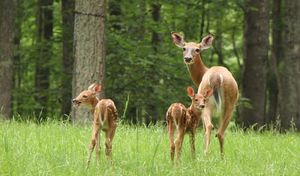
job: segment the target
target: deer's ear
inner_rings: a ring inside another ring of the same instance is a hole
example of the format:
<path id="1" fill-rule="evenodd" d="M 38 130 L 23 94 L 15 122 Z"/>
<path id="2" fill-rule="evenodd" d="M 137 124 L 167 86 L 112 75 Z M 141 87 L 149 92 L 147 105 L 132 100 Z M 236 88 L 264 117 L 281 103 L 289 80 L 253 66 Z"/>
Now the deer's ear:
<path id="1" fill-rule="evenodd" d="M 214 36 L 211 34 L 209 34 L 203 38 L 200 44 L 201 50 L 207 49 L 211 47 L 214 39 Z"/>
<path id="2" fill-rule="evenodd" d="M 194 91 L 192 87 L 190 86 L 188 87 L 187 88 L 187 92 L 188 96 L 192 98 L 194 95 Z"/>
<path id="3" fill-rule="evenodd" d="M 97 93 L 101 91 L 101 85 L 97 83 L 95 83 L 91 85 L 88 87 L 88 91 L 89 90 L 93 91 Z"/>
<path id="4" fill-rule="evenodd" d="M 173 32 L 171 33 L 172 39 L 174 44 L 179 47 L 182 48 L 184 47 L 184 42 L 185 44 L 183 36 L 180 35 L 180 34 Z"/>
<path id="5" fill-rule="evenodd" d="M 208 89 L 205 94 L 205 97 L 208 98 L 208 97 L 212 96 L 213 92 L 213 89 Z"/>

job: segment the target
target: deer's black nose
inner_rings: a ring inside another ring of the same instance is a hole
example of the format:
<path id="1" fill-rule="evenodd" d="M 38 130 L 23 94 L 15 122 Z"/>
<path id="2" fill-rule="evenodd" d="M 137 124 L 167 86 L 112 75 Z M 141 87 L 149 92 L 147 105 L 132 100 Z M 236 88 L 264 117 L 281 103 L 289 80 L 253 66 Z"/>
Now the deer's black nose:
<path id="1" fill-rule="evenodd" d="M 185 62 L 189 62 L 193 59 L 190 57 L 186 57 L 184 58 Z"/>
<path id="2" fill-rule="evenodd" d="M 201 105 L 199 106 L 201 110 L 202 109 L 206 106 L 204 105 Z"/>

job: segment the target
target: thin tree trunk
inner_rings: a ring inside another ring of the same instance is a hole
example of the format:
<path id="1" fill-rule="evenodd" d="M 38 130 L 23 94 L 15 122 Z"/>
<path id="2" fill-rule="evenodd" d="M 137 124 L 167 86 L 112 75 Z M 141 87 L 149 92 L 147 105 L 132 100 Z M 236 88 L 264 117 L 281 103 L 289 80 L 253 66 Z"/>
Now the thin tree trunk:
<path id="1" fill-rule="evenodd" d="M 147 103 L 146 111 L 147 111 L 149 115 L 145 122 L 148 126 L 149 122 L 156 123 L 158 119 L 158 114 L 156 105 L 157 103 L 157 99 L 155 99 L 152 95 Z M 157 3 L 153 3 L 152 5 L 151 3 L 152 13 L 152 18 L 156 25 L 160 25 L 159 24 L 161 20 L 161 16 L 160 12 L 161 8 L 161 4 Z M 157 54 L 159 51 L 160 47 L 161 37 L 159 33 L 155 30 L 153 31 L 152 32 L 152 37 L 151 41 L 154 53 L 155 54 Z M 154 85 L 157 85 L 158 81 L 155 77 L 152 77 L 152 81 L 153 81 L 148 91 L 150 92 L 154 92 Z M 149 74 L 152 74 L 156 72 L 156 65 L 157 63 L 155 59 L 150 67 L 150 68 Z"/>
<path id="2" fill-rule="evenodd" d="M 201 14 L 200 29 L 200 40 L 203 38 L 205 21 L 206 9 L 205 10 L 206 0 L 202 0 L 201 9 Z"/>
<path id="3" fill-rule="evenodd" d="M 18 93 L 15 92 L 19 92 L 17 91 L 21 89 L 22 78 L 22 74 L 21 67 L 22 69 L 21 62 L 21 56 L 20 52 L 21 48 L 21 27 L 23 19 L 24 12 L 22 7 L 23 3 L 23 1 L 21 0 L 16 0 L 16 8 L 15 27 L 15 32 L 14 43 L 15 47 L 14 51 L 15 51 L 13 62 L 13 88 L 14 92 L 12 96 L 12 100 L 13 114 L 15 110 L 16 114 L 17 113 L 21 112 L 20 106 L 21 108 L 22 104 L 18 97 Z"/>
<path id="4" fill-rule="evenodd" d="M 50 72 L 49 62 L 51 59 L 52 54 L 51 53 L 51 48 L 52 44 L 51 40 L 53 35 L 53 0 L 39 0 L 38 3 L 38 43 L 37 41 L 38 47 L 38 56 L 36 62 L 35 84 L 36 94 L 35 98 L 38 104 L 36 107 L 35 111 L 38 121 L 44 121 L 47 115 L 48 93 L 50 84 L 49 76 Z"/>
<path id="5" fill-rule="evenodd" d="M 73 64 L 74 60 L 73 45 L 74 20 L 74 16 L 75 4 L 74 0 L 62 0 L 62 11 L 63 33 L 63 69 L 62 90 L 62 95 L 61 114 L 65 117 L 67 117 L 63 115 L 69 115 L 69 114 L 71 110 L 72 88 L 72 82 Z"/>
<path id="6" fill-rule="evenodd" d="M 272 46 L 271 51 L 272 49 L 272 54 L 270 60 L 269 59 L 268 78 L 268 123 L 274 123 L 276 120 L 277 115 L 278 97 L 278 75 L 277 66 L 278 66 L 277 62 L 282 56 L 282 51 L 283 49 L 281 45 L 282 45 L 282 39 L 281 34 L 282 36 L 281 7 L 281 0 L 273 0 L 272 17 Z"/>
<path id="7" fill-rule="evenodd" d="M 216 37 L 217 39 L 215 43 L 215 47 L 216 53 L 218 56 L 218 65 L 225 66 L 224 60 L 223 47 L 223 29 L 222 24 L 223 18 L 223 8 L 225 5 L 224 1 L 219 0 L 217 3 L 218 7 L 216 13 L 216 18 L 217 16 L 216 23 Z"/>
<path id="8" fill-rule="evenodd" d="M 283 20 L 285 23 L 285 27 L 283 31 L 283 38 L 282 42 L 283 50 L 283 56 L 279 68 L 279 116 L 282 123 L 283 129 L 287 129 L 291 127 L 291 126 L 296 127 L 299 131 L 300 127 L 300 95 L 299 97 L 300 89 L 300 80 L 299 82 L 300 74 L 300 20 L 300 1 L 296 0 L 291 0 L 287 1 L 283 1 L 284 3 L 285 11 L 283 16 Z"/>
<path id="9" fill-rule="evenodd" d="M 13 67 L 14 45 L 14 26 L 15 26 L 14 22 L 16 14 L 16 6 L 15 1 L 9 0 L 1 0 L 0 3 L 0 91 L 1 89 L 0 98 L 0 118 L 10 118 L 12 114 L 12 98 L 13 78 Z"/>
<path id="10" fill-rule="evenodd" d="M 97 82 L 102 85 L 102 89 L 105 88 L 104 82 L 105 66 L 105 51 L 104 34 L 105 4 L 105 0 L 92 0 L 88 1 L 84 0 L 75 0 L 75 12 L 74 35 L 74 45 L 75 59 L 73 75 L 73 97 L 77 96 L 82 90 L 86 89 L 91 83 Z M 83 108 L 76 109 L 72 108 L 72 120 L 76 122 L 83 122 L 88 119 L 88 115 L 87 110 Z M 104 98 L 104 90 L 101 90 L 100 98 Z"/>
<path id="11" fill-rule="evenodd" d="M 266 81 L 266 65 L 268 57 L 268 52 L 269 40 L 268 42 L 269 28 L 268 24 L 269 22 L 269 13 L 268 0 L 247 0 L 245 7 L 247 8 L 245 12 L 245 23 L 244 36 L 245 40 L 244 67 L 243 80 L 242 82 L 243 96 L 251 101 L 252 107 L 243 107 L 241 113 L 242 122 L 245 127 L 249 127 L 255 124 L 257 124 L 258 127 L 264 125 L 265 121 L 265 103 Z"/>

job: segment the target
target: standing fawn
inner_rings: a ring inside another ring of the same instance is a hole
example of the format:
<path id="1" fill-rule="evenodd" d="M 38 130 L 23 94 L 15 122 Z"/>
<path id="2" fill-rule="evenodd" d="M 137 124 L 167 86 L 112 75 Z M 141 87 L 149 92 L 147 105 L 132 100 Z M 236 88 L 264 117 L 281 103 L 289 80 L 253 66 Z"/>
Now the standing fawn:
<path id="1" fill-rule="evenodd" d="M 221 111 L 220 125 L 216 135 L 219 140 L 221 157 L 224 155 L 224 133 L 230 121 L 234 107 L 237 101 L 238 97 L 238 87 L 236 82 L 234 78 L 230 72 L 224 67 L 218 66 L 214 66 L 207 70 L 199 86 L 197 94 L 195 94 L 192 88 L 188 88 L 189 96 L 195 98 L 194 108 L 199 114 L 202 110 L 202 121 L 204 125 L 205 135 L 205 148 L 204 153 L 207 154 L 208 152 L 210 141 L 211 130 L 213 127 L 211 120 L 213 110 L 215 103 Z M 212 96 L 214 92 L 218 95 L 216 96 Z"/>
<path id="2" fill-rule="evenodd" d="M 90 85 L 88 89 L 83 91 L 74 99 L 72 101 L 75 106 L 86 105 L 91 108 L 91 112 L 93 113 L 93 125 L 92 136 L 90 144 L 88 157 L 87 166 L 88 168 L 91 158 L 91 154 L 96 146 L 96 156 L 97 162 L 99 162 L 100 148 L 99 144 L 100 142 L 100 136 L 99 134 L 100 130 L 104 131 L 106 136 L 105 147 L 105 151 L 107 158 L 111 161 L 112 146 L 112 142 L 115 132 L 117 125 L 117 111 L 116 107 L 114 103 L 111 99 L 103 99 L 99 100 L 96 96 L 101 90 L 101 85 L 95 83 L 95 84 Z"/>
<path id="3" fill-rule="evenodd" d="M 200 114 L 194 110 L 194 99 L 192 99 L 191 107 L 187 108 L 182 104 L 180 103 L 174 103 L 169 107 L 167 112 L 166 115 L 166 119 L 168 127 L 169 138 L 170 144 L 170 152 L 172 162 L 174 159 L 174 151 L 176 155 L 176 160 L 178 163 L 180 155 L 183 141 L 185 133 L 188 132 L 190 136 L 190 146 L 193 159 L 195 156 L 195 139 L 196 129 L 198 126 L 200 118 Z M 174 142 L 174 135 L 175 129 L 173 128 L 176 128 L 177 134 L 176 140 Z"/>

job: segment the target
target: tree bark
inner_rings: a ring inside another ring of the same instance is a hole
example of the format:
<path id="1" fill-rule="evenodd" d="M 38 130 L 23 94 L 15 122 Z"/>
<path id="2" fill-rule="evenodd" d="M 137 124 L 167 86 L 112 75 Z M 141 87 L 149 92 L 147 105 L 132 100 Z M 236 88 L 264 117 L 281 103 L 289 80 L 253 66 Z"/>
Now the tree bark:
<path id="1" fill-rule="evenodd" d="M 15 1 L 9 0 L 1 0 L 0 3 L 0 91 L 1 89 L 0 98 L 0 118 L 5 118 L 7 119 L 11 117 L 12 113 L 12 98 L 13 76 L 13 67 L 14 45 L 14 25 L 16 6 Z"/>
<path id="2" fill-rule="evenodd" d="M 157 103 L 157 99 L 155 99 L 152 95 L 150 98 L 149 96 L 149 101 L 147 101 L 147 105 L 146 109 L 149 115 L 145 122 L 148 126 L 150 123 L 151 122 L 155 124 L 157 122 L 158 118 L 158 114 L 156 105 Z M 161 4 L 157 3 L 153 3 L 151 4 L 152 14 L 152 18 L 156 25 L 158 26 L 161 20 L 161 16 L 160 12 L 161 8 Z M 156 30 L 153 30 L 152 33 L 152 37 L 151 41 L 154 55 L 158 53 L 160 48 L 161 36 Z M 159 80 L 154 77 L 152 77 L 152 83 L 149 88 L 148 92 L 154 92 L 154 86 L 158 84 Z M 155 59 L 150 67 L 150 72 L 149 70 L 148 74 L 155 74 L 157 69 L 156 66 L 157 62 Z"/>
<path id="3" fill-rule="evenodd" d="M 282 35 L 281 6 L 281 0 L 273 0 L 272 13 L 272 39 L 271 58 L 269 59 L 268 70 L 268 109 L 267 122 L 269 123 L 273 123 L 275 122 L 277 117 L 278 95 L 278 73 L 277 68 L 279 59 L 282 57 Z"/>
<path id="4" fill-rule="evenodd" d="M 84 0 L 75 0 L 75 12 L 74 35 L 74 45 L 75 59 L 73 75 L 73 91 L 72 93 L 73 97 L 77 96 L 82 90 L 87 89 L 90 84 L 97 82 L 102 85 L 102 89 L 101 93 L 100 98 L 104 98 L 104 92 L 103 88 L 105 87 L 104 83 L 105 65 L 105 51 L 104 34 L 105 4 L 105 0 L 92 0 L 88 1 Z M 82 108 L 76 109 L 72 108 L 72 120 L 75 122 L 83 122 L 87 121 L 88 117 L 87 109 Z"/>
<path id="5" fill-rule="evenodd" d="M 269 28 L 268 24 L 269 22 L 269 7 L 268 0 L 246 0 L 245 22 L 244 35 L 245 42 L 244 49 L 244 68 L 242 86 L 243 92 L 243 96 L 249 99 L 251 102 L 252 107 L 243 106 L 241 113 L 242 122 L 245 127 L 249 127 L 257 123 L 257 127 L 264 125 L 265 121 L 265 104 L 266 82 L 266 65 L 268 57 L 268 52 L 269 40 L 268 42 Z"/>
<path id="6" fill-rule="evenodd" d="M 282 45 L 283 47 L 283 55 L 282 60 L 279 64 L 279 113 L 280 121 L 281 119 L 283 129 L 287 129 L 291 127 L 291 126 L 296 127 L 299 131 L 300 127 L 300 95 L 299 97 L 300 89 L 300 80 L 299 82 L 300 74 L 300 17 L 300 1 L 288 0 L 290 1 L 283 1 L 284 3 L 285 10 L 283 18 L 284 24 Z"/>
<path id="7" fill-rule="evenodd" d="M 63 69 L 62 90 L 62 95 L 61 100 L 62 98 L 61 111 L 61 115 L 63 115 L 63 117 L 67 117 L 64 115 L 69 115 L 69 114 L 71 110 L 72 88 L 72 83 L 73 63 L 74 61 L 73 44 L 74 20 L 75 1 L 73 0 L 62 0 L 62 11 L 63 33 Z"/>
<path id="8" fill-rule="evenodd" d="M 38 0 L 38 39 L 37 43 L 38 47 L 38 54 L 36 62 L 35 84 L 36 94 L 35 99 L 38 104 L 35 110 L 36 116 L 38 121 L 42 121 L 45 120 L 47 115 L 48 95 L 50 83 L 49 77 L 50 71 L 49 62 L 52 56 L 51 51 L 52 42 L 51 41 L 53 34 L 53 0 Z"/>

